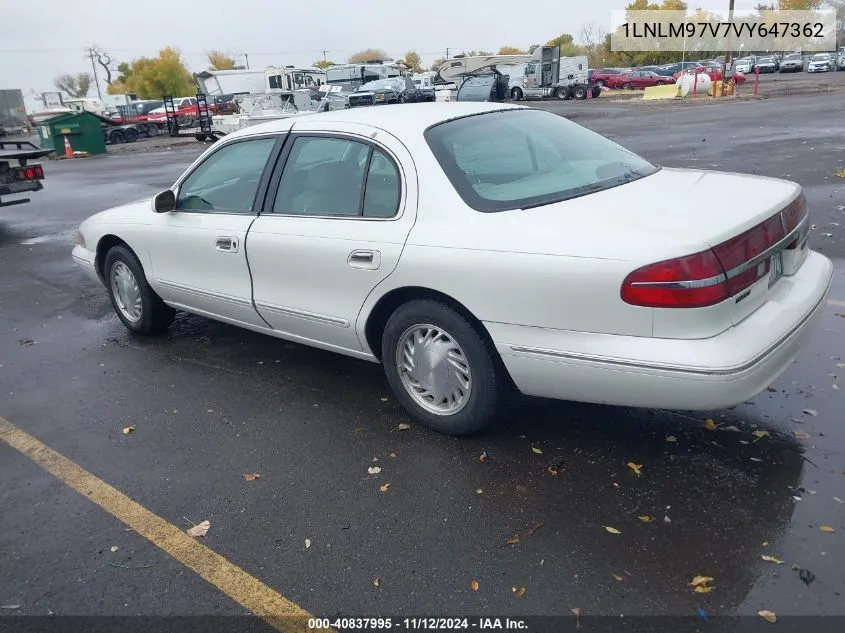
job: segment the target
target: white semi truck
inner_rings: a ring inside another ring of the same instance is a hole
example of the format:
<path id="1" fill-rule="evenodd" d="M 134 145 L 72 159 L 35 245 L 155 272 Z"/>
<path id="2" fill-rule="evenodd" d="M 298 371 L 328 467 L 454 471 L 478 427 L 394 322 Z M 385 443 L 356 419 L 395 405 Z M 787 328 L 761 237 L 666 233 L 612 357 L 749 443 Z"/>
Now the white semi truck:
<path id="1" fill-rule="evenodd" d="M 588 92 L 592 91 L 592 96 L 597 97 L 601 91 L 590 85 L 588 77 L 588 61 L 586 56 L 579 56 L 560 58 L 560 46 L 545 46 L 536 48 L 533 54 L 519 55 L 497 55 L 454 58 L 446 61 L 437 71 L 443 81 L 451 81 L 460 84 L 465 78 L 481 73 L 489 72 L 493 68 L 509 77 L 508 88 L 510 100 L 555 98 L 559 99 L 586 98 Z"/>

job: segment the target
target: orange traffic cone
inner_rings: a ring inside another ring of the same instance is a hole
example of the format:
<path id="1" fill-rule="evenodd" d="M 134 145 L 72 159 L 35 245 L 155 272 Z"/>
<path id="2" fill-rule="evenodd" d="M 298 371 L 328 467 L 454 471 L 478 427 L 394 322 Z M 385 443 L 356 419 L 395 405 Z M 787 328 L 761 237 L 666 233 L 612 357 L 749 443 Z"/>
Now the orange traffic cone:
<path id="1" fill-rule="evenodd" d="M 65 134 L 63 137 L 64 138 L 65 158 L 73 158 L 74 154 L 68 138 Z"/>

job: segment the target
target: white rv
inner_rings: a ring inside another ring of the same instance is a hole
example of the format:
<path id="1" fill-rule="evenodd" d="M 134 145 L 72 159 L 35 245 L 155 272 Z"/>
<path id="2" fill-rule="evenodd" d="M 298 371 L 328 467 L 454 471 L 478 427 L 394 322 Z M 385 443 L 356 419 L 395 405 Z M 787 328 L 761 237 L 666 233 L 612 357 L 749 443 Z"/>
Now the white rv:
<path id="1" fill-rule="evenodd" d="M 205 71 L 195 75 L 196 84 L 199 92 L 208 95 L 241 94 L 271 94 L 318 86 L 325 83 L 325 72 L 319 69 L 311 68 L 300 69 L 292 66 L 278 67 L 271 66 L 260 70 L 245 70 Z"/>
<path id="2" fill-rule="evenodd" d="M 357 87 L 367 82 L 401 76 L 401 67 L 396 64 L 388 62 L 367 62 L 369 63 L 335 65 L 326 69 L 326 83 L 331 84 L 351 84 Z"/>

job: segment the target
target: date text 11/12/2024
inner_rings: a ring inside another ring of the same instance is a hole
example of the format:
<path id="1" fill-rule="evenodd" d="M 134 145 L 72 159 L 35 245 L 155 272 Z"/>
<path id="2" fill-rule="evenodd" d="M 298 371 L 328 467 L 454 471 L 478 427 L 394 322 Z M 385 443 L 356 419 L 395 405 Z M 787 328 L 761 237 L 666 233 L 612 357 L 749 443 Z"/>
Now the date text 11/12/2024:
<path id="1" fill-rule="evenodd" d="M 427 630 L 518 630 L 527 631 L 528 626 L 524 619 L 516 618 L 484 617 L 462 618 L 424 617 L 408 617 L 404 618 L 309 618 L 308 623 L 308 628 L 314 630 L 334 630 L 339 632 L 372 630 L 377 631 L 396 630 L 400 631 Z"/>

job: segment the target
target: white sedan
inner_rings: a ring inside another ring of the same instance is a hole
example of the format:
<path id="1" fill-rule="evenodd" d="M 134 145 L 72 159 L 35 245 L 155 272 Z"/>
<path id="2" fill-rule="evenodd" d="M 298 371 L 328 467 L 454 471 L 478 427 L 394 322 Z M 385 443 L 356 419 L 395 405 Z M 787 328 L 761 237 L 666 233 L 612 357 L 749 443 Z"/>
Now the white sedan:
<path id="1" fill-rule="evenodd" d="M 241 130 L 212 145 L 172 186 L 152 199 L 100 212 L 82 223 L 72 258 L 95 280 L 105 285 L 119 319 L 135 334 L 152 334 L 166 329 L 179 309 L 274 336 L 383 364 L 395 396 L 416 421 L 453 435 L 475 432 L 494 419 L 514 387 L 527 395 L 628 406 L 705 410 L 736 405 L 764 390 L 786 369 L 807 340 L 824 306 L 832 275 L 832 262 L 807 247 L 809 224 L 803 191 L 793 182 L 755 176 L 661 167 L 566 119 L 541 110 L 490 103 L 433 103 L 336 111 L 277 121 Z"/>

